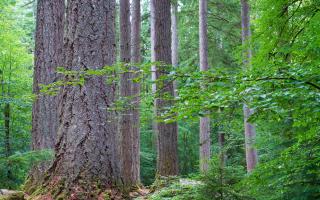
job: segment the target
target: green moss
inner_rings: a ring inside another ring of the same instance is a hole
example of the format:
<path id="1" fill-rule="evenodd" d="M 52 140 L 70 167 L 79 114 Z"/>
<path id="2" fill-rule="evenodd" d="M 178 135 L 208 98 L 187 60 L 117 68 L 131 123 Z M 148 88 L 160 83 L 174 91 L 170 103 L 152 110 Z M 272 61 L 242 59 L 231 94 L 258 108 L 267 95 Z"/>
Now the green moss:
<path id="1" fill-rule="evenodd" d="M 14 192 L 16 193 L 6 195 L 2 195 L 2 197 L 0 194 L 0 200 L 24 200 L 24 193 L 22 192 Z"/>
<path id="2" fill-rule="evenodd" d="M 106 192 L 104 192 L 100 194 L 99 197 L 103 199 L 104 200 L 111 200 L 110 195 Z"/>

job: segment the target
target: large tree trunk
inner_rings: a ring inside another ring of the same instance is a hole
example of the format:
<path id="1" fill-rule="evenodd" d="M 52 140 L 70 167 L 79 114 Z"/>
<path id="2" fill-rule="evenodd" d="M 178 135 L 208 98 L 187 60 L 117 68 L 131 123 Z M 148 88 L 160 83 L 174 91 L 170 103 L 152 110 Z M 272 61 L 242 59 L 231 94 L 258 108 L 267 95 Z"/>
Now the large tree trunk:
<path id="1" fill-rule="evenodd" d="M 133 104 L 132 119 L 134 124 L 132 128 L 133 141 L 133 160 L 134 164 L 133 173 L 134 180 L 138 183 L 140 182 L 140 94 L 141 86 L 139 82 L 133 80 L 132 86 Z M 141 62 L 141 24 L 141 7 L 140 0 L 132 0 L 131 11 L 131 21 L 132 19 L 131 28 L 131 62 L 134 64 Z M 139 68 L 133 67 L 134 71 L 132 78 L 134 80 L 139 77 Z"/>
<path id="2" fill-rule="evenodd" d="M 56 194 L 66 191 L 68 196 L 73 195 L 73 199 L 96 199 L 98 187 L 103 190 L 110 187 L 116 183 L 119 177 L 119 172 L 117 166 L 116 122 L 115 113 L 110 108 L 115 100 L 115 90 L 116 88 L 114 83 L 106 83 L 106 77 L 102 76 L 86 76 L 84 84 L 75 86 L 71 85 L 67 85 L 62 88 L 61 101 L 59 107 L 59 124 L 56 147 L 56 153 L 54 162 L 48 173 L 49 175 L 46 181 L 47 188 L 53 188 Z M 115 60 L 115 0 L 102 1 L 73 0 L 68 2 L 65 47 L 66 54 L 65 61 L 65 68 L 68 70 L 77 70 L 100 69 L 105 66 L 114 64 Z M 65 80 L 68 81 L 71 77 L 66 75 Z M 78 196 L 80 193 L 82 197 Z"/>
<path id="3" fill-rule="evenodd" d="M 200 63 L 200 71 L 207 71 L 209 67 L 208 64 L 208 44 L 207 23 L 207 0 L 199 0 L 199 37 L 200 45 L 199 49 Z M 206 172 L 208 171 L 210 156 L 210 148 L 211 144 L 210 135 L 210 118 L 208 117 L 201 117 L 200 120 L 200 171 L 202 172 Z"/>
<path id="4" fill-rule="evenodd" d="M 257 151 L 254 146 L 255 144 L 256 133 L 254 125 L 248 122 L 248 120 L 253 113 L 253 110 L 251 109 L 246 105 L 244 105 L 243 108 L 244 115 L 245 137 L 246 155 L 247 171 L 250 172 L 254 169 L 256 165 L 258 160 Z M 251 57 L 252 59 L 252 54 L 250 46 L 248 44 L 249 40 L 251 36 L 250 25 L 250 7 L 248 1 L 249 0 L 241 0 L 242 10 L 242 39 L 243 45 L 248 45 L 247 49 L 246 47 L 244 58 L 243 61 L 244 65 L 246 68 L 250 67 Z"/>
<path id="5" fill-rule="evenodd" d="M 40 84 L 49 84 L 54 82 L 57 77 L 56 72 L 56 68 L 63 65 L 63 44 L 64 22 L 65 5 L 63 0 L 57 0 L 53 1 L 49 0 L 39 0 L 37 6 L 37 20 L 35 40 L 35 61 L 33 92 L 37 96 L 33 105 L 32 120 L 32 149 L 35 150 L 49 149 L 54 148 L 58 123 L 57 106 L 58 108 L 58 96 L 51 96 L 44 94 L 40 94 Z M 49 164 L 47 163 L 43 163 L 33 169 L 30 175 L 30 178 L 35 180 L 40 178 L 44 171 L 48 168 Z"/>
<path id="6" fill-rule="evenodd" d="M 153 61 L 160 62 L 170 65 L 172 61 L 171 52 L 171 0 L 165 0 L 161 1 L 157 0 L 151 0 L 151 15 L 152 25 L 151 29 L 152 35 L 152 43 Z M 158 151 L 157 162 L 157 169 L 159 174 L 163 176 L 178 175 L 178 170 L 177 137 L 178 139 L 177 130 L 177 122 L 169 123 L 165 123 L 162 121 L 158 121 L 156 125 L 157 133 L 157 147 Z M 168 71 L 169 66 L 164 65 L 155 67 L 156 73 L 155 71 L 156 87 L 157 91 L 155 103 L 156 111 L 156 116 L 159 118 L 164 111 L 166 107 L 172 105 L 173 101 L 168 99 L 167 94 L 173 99 L 174 93 L 173 83 L 168 81 L 163 80 L 159 81 L 159 78 L 165 76 Z"/>

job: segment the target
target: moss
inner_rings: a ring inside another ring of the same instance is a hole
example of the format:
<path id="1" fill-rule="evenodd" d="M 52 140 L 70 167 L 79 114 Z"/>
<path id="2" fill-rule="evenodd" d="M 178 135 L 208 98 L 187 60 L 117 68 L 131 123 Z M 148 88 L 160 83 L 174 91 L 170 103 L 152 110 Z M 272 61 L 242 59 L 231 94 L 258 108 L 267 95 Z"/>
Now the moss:
<path id="1" fill-rule="evenodd" d="M 67 195 L 68 197 L 67 193 L 61 192 L 63 193 L 61 193 L 57 196 L 54 198 L 57 200 L 62 200 L 66 199 Z"/>
<path id="2" fill-rule="evenodd" d="M 110 195 L 107 193 L 102 193 L 101 196 L 103 199 L 104 200 L 111 200 Z"/>
<path id="3" fill-rule="evenodd" d="M 96 184 L 90 183 L 83 179 L 79 179 L 77 185 L 72 188 L 67 187 L 65 183 L 66 183 L 64 178 L 57 177 L 54 181 L 37 187 L 32 188 L 32 190 L 28 190 L 33 192 L 30 194 L 30 198 L 27 200 L 39 200 L 44 198 L 42 197 L 49 197 L 56 200 L 62 200 L 69 199 L 70 197 L 74 198 L 78 200 L 98 199 L 102 199 L 109 200 L 114 198 L 112 198 L 115 194 L 117 197 L 123 195 L 118 188 L 109 189 L 104 187 L 98 180 Z"/>
<path id="4" fill-rule="evenodd" d="M 23 190 L 28 194 L 33 194 L 37 189 L 36 183 L 35 185 L 33 179 L 29 177 L 26 181 L 22 187 Z"/>
<path id="5" fill-rule="evenodd" d="M 179 181 L 179 177 L 175 176 L 171 176 L 165 177 L 157 175 L 155 181 L 151 186 L 150 188 L 152 193 L 153 192 L 157 190 L 159 190 L 165 187 L 169 187 L 168 186 Z"/>
<path id="6" fill-rule="evenodd" d="M 2 197 L 0 194 L 0 200 L 22 200 L 26 199 L 24 197 L 24 193 L 22 192 L 17 192 L 10 194 L 6 195 L 2 195 Z"/>

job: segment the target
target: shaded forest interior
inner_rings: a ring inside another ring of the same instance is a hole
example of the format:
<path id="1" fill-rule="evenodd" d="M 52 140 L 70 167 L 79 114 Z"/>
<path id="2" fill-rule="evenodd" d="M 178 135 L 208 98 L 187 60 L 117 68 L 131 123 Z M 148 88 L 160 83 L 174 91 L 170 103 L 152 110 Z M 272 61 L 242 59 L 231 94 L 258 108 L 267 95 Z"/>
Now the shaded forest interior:
<path id="1" fill-rule="evenodd" d="M 320 198 L 320 0 L 53 0 L 0 0 L 0 200 L 81 200 L 123 199 L 228 200 L 315 200 Z"/>

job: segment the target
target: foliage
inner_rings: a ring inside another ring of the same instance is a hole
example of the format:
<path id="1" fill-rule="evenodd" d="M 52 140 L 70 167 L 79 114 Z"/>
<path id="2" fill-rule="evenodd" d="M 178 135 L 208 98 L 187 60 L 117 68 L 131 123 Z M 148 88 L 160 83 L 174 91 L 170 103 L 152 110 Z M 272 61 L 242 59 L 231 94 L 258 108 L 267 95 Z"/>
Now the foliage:
<path id="1" fill-rule="evenodd" d="M 202 187 L 200 187 L 199 191 L 200 195 L 199 195 L 201 199 L 206 199 L 233 200 L 237 200 L 235 199 L 242 200 L 240 199 L 246 200 L 253 199 L 249 197 L 251 196 L 246 196 L 237 191 L 236 186 L 244 177 L 244 171 L 243 166 L 227 165 L 223 166 L 219 157 L 214 157 L 211 161 L 210 168 L 209 172 L 203 176 L 203 183 Z"/>
<path id="2" fill-rule="evenodd" d="M 149 196 L 148 198 L 152 200 L 170 199 L 175 200 L 183 200 L 194 199 L 198 199 L 198 193 L 197 191 L 200 183 L 201 182 L 190 179 L 181 179 L 177 177 L 159 177 L 154 184 L 153 187 L 156 187 L 156 191 Z"/>
<path id="3" fill-rule="evenodd" d="M 320 180 L 320 174 L 318 169 L 320 165 L 319 154 L 320 154 L 319 143 L 319 135 L 314 138 L 302 138 L 294 145 L 286 149 L 273 159 L 267 162 L 260 164 L 256 170 L 241 183 L 247 193 L 259 200 L 272 200 L 276 199 L 291 200 L 297 200 L 318 199 L 320 196 L 319 184 Z"/>
<path id="4" fill-rule="evenodd" d="M 41 151 L 29 151 L 25 153 L 16 152 L 15 154 L 7 158 L 0 158 L 0 180 L 2 180 L 0 183 L 0 188 L 17 188 L 24 183 L 26 176 L 30 170 L 33 165 L 35 165 L 41 161 L 49 160 L 52 159 L 53 155 L 52 150 L 45 150 Z"/>
<path id="5" fill-rule="evenodd" d="M 26 33 L 21 27 L 25 24 L 19 20 L 25 17 L 25 12 L 21 12 L 15 1 L 1 1 L 0 8 L 0 71 L 1 85 L 0 89 L 1 93 L 0 102 L 1 113 L 0 118 L 0 175 L 0 187 L 17 188 L 24 180 L 30 166 L 31 157 L 36 154 L 31 153 L 25 153 L 29 150 L 30 144 L 31 115 L 32 95 L 32 56 L 28 50 L 30 44 L 27 39 Z M 5 137 L 7 133 L 5 133 L 5 120 L 9 120 L 9 137 Z M 5 106 L 9 107 L 10 119 L 5 119 L 4 114 Z"/>
<path id="6" fill-rule="evenodd" d="M 211 133 L 213 158 L 210 170 L 205 176 L 191 178 L 187 181 L 198 184 L 182 184 L 180 177 L 168 182 L 157 181 L 152 185 L 161 185 L 161 189 L 150 196 L 151 199 L 211 199 L 304 200 L 320 198 L 319 184 L 320 180 L 319 140 L 320 102 L 320 2 L 316 0 L 261 0 L 251 1 L 252 36 L 247 44 L 241 45 L 241 34 L 240 2 L 236 0 L 210 0 L 208 9 L 209 57 L 210 70 L 206 72 L 199 72 L 198 67 L 198 1 L 178 0 L 179 40 L 179 57 L 180 63 L 177 69 L 166 65 L 170 72 L 159 81 L 176 81 L 178 85 L 178 96 L 174 99 L 175 105 L 167 108 L 160 119 L 154 119 L 153 101 L 157 94 L 152 92 L 152 83 L 150 76 L 150 66 L 159 64 L 150 62 L 150 14 L 148 8 L 149 1 L 142 1 L 142 64 L 137 64 L 141 69 L 141 75 L 135 80 L 142 84 L 141 105 L 141 177 L 143 184 L 150 185 L 155 181 L 156 171 L 156 137 L 153 131 L 154 120 L 179 121 L 179 160 L 181 176 L 186 177 L 191 174 L 198 173 L 199 146 L 198 129 L 200 116 L 206 115 L 210 110 L 212 123 Z M 30 142 L 32 91 L 32 57 L 34 21 L 31 7 L 25 8 L 21 6 L 26 1 L 1 0 L 0 5 L 0 65 L 2 82 L 0 104 L 1 114 L 4 110 L 4 105 L 11 104 L 10 155 L 6 157 L 4 123 L 3 113 L 0 117 L 0 187 L 16 188 L 22 183 L 32 162 L 43 158 L 47 153 L 29 152 Z M 247 103 L 255 112 L 249 120 L 257 126 L 257 138 L 256 145 L 259 155 L 259 166 L 250 174 L 244 174 L 245 160 L 242 104 Z M 44 93 L 55 94 L 64 84 L 79 85 L 84 83 L 86 76 L 107 76 L 109 81 L 118 81 L 117 75 L 124 72 L 125 67 L 121 62 L 113 66 L 107 66 L 101 70 L 69 71 L 59 67 L 59 72 L 69 78 L 67 82 L 57 81 L 51 85 L 42 87 Z M 242 58 L 243 48 L 252 48 L 253 56 L 249 69 L 243 70 Z M 224 133 L 226 140 L 225 145 L 221 150 L 217 137 L 219 133 Z M 125 98 L 121 98 L 115 107 L 122 109 L 128 106 Z M 219 155 L 222 149 L 227 157 L 225 165 L 221 167 Z M 8 178 L 8 171 L 15 176 Z"/>

